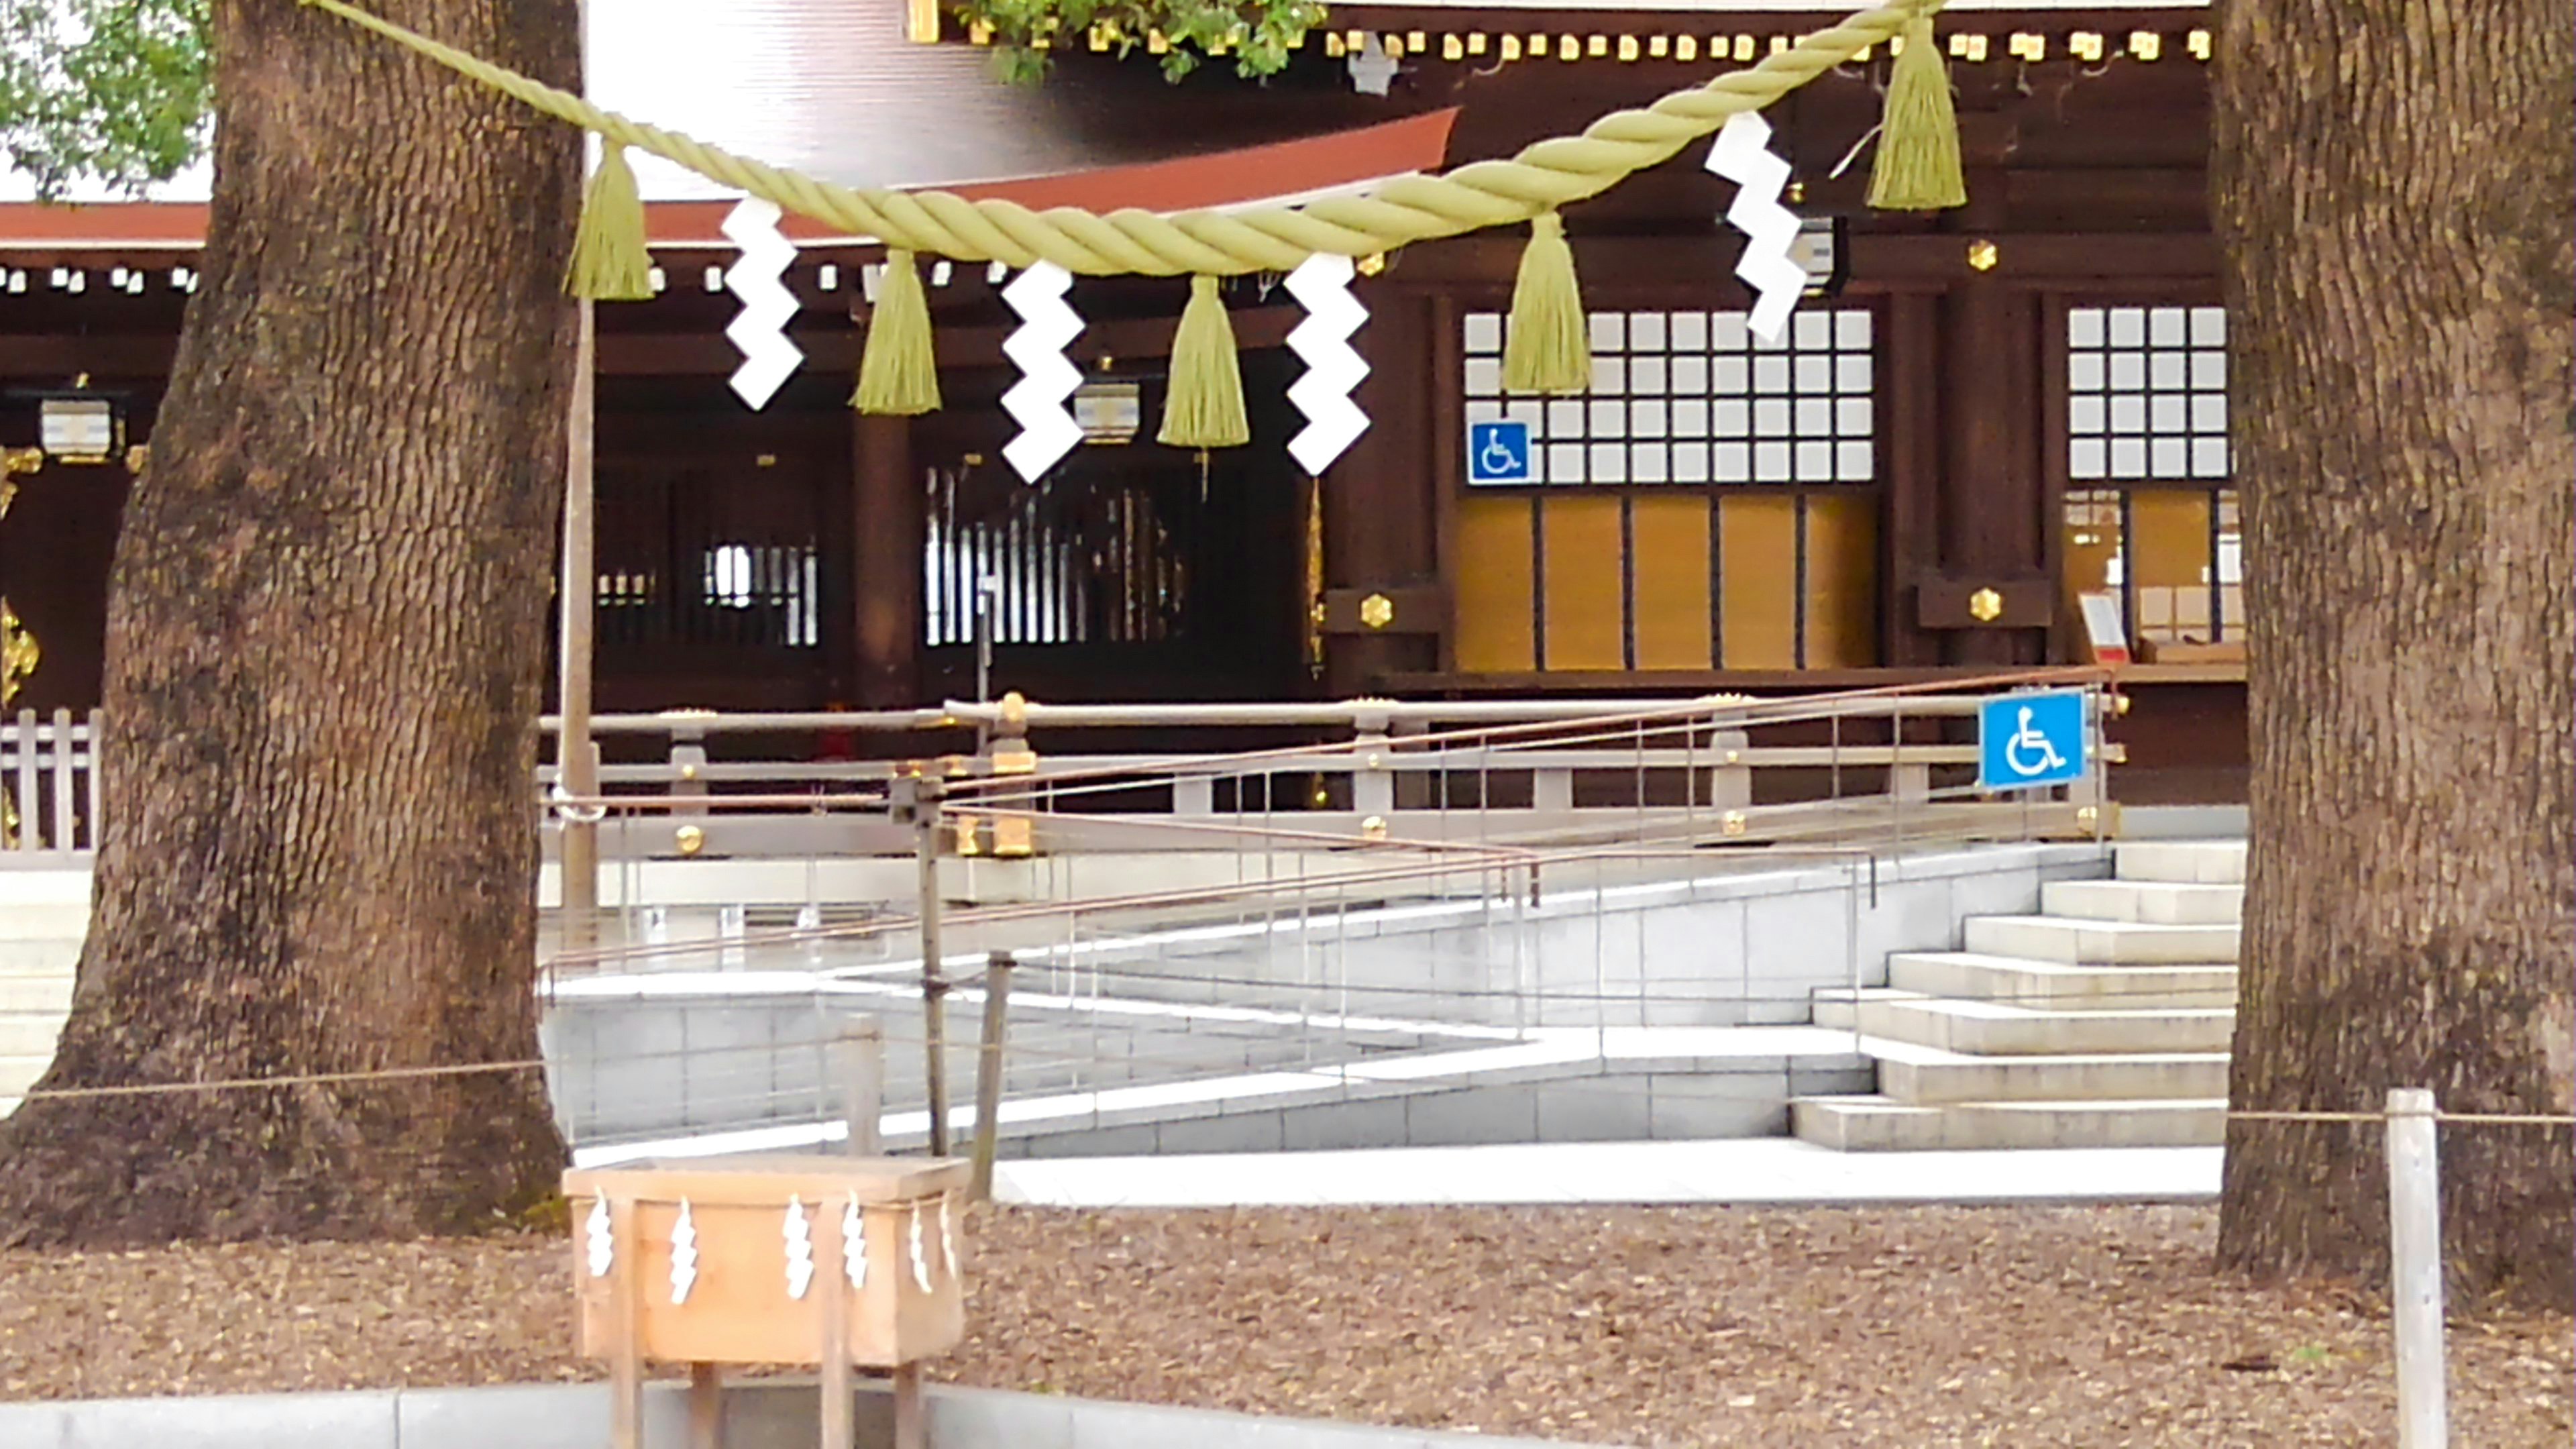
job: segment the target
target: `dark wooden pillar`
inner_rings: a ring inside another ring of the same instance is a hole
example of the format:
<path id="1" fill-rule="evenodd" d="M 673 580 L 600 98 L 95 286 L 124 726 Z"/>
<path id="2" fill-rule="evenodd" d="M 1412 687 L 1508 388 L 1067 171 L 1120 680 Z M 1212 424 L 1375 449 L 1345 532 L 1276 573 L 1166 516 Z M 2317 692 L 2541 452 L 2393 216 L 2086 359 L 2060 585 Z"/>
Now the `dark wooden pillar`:
<path id="1" fill-rule="evenodd" d="M 1954 587 L 1939 592 L 1947 598 L 1990 586 L 2005 598 L 2005 615 L 1982 626 L 1966 619 L 1923 618 L 1942 631 L 1944 662 L 1967 665 L 2035 664 L 2043 661 L 2047 627 L 2054 616 L 2055 582 L 2047 577 L 2042 514 L 2037 306 L 2033 295 L 2010 280 L 2014 238 L 2005 230 L 2008 177 L 1999 164 L 1969 171 L 1969 205 L 1948 220 L 1971 267 L 1939 302 L 1944 441 L 1939 519 L 1940 577 Z"/>
<path id="2" fill-rule="evenodd" d="M 1883 352 L 1890 370 L 1885 390 L 1883 502 L 1880 540 L 1882 664 L 1893 667 L 1921 667 L 1941 663 L 1940 634 L 1923 627 L 1917 600 L 1917 582 L 1938 570 L 1942 549 L 1937 527 L 1941 516 L 1945 439 L 1941 406 L 1941 336 L 1939 298 L 1924 292 L 1899 292 L 1886 299 Z"/>
<path id="3" fill-rule="evenodd" d="M 1327 591 L 1326 688 L 1342 696 L 1369 690 L 1388 672 L 1435 669 L 1445 613 L 1432 587 L 1437 576 L 1435 432 L 1432 369 L 1456 350 L 1435 345 L 1433 297 L 1420 292 L 1364 283 L 1357 289 L 1371 316 L 1353 341 L 1372 368 L 1354 396 L 1370 419 L 1369 429 L 1326 473 L 1323 483 Z M 1396 608 L 1392 621 L 1378 629 L 1360 619 L 1358 603 L 1372 594 L 1384 595 Z"/>
<path id="4" fill-rule="evenodd" d="M 847 594 L 852 603 L 848 676 L 860 708 L 899 708 L 919 703 L 918 667 L 923 627 L 924 488 L 912 465 L 909 419 L 854 413 Z"/>

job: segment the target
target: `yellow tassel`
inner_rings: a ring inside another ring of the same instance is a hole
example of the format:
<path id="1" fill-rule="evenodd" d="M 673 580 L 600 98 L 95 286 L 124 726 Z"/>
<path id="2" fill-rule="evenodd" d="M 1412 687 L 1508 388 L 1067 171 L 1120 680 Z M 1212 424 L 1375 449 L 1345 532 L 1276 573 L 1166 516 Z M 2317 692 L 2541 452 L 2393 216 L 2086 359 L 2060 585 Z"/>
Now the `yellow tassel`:
<path id="1" fill-rule="evenodd" d="M 603 144 L 602 160 L 588 188 L 565 280 L 565 290 L 572 296 L 594 300 L 643 300 L 652 297 L 644 212 L 637 184 L 620 145 Z"/>
<path id="2" fill-rule="evenodd" d="M 941 405 L 929 310 L 911 251 L 890 248 L 866 335 L 860 370 L 851 405 L 866 415 L 913 416 L 937 410 Z"/>
<path id="3" fill-rule="evenodd" d="M 1587 321 L 1577 282 L 1571 249 L 1564 236 L 1561 218 L 1552 211 L 1535 217 L 1518 271 L 1503 366 L 1503 385 L 1510 391 L 1538 393 L 1579 393 L 1588 390 L 1591 374 Z"/>
<path id="4" fill-rule="evenodd" d="M 1170 363 L 1164 414 L 1157 441 L 1170 446 L 1200 449 L 1243 446 L 1250 436 L 1235 340 L 1215 276 L 1193 276 L 1190 297 L 1177 326 Z"/>
<path id="5" fill-rule="evenodd" d="M 1919 14 L 1905 24 L 1902 49 L 1892 67 L 1868 201 L 1870 206 L 1884 210 L 1919 211 L 1958 207 L 1966 202 L 1957 128 L 1949 77 L 1928 16 Z"/>

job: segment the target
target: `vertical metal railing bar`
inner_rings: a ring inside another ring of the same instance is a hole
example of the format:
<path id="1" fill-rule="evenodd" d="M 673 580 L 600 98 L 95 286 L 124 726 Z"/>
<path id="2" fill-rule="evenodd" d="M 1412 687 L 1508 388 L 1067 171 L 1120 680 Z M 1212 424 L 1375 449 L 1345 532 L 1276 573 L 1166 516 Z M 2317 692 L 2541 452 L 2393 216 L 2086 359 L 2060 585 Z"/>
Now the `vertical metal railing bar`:
<path id="1" fill-rule="evenodd" d="M 1846 906 L 1845 932 L 1846 972 L 1851 992 L 1854 1054 L 1861 1054 L 1863 1032 L 1862 1013 L 1862 960 L 1858 942 L 1860 913 L 1858 907 L 1858 874 L 1856 864 L 1847 857 L 1845 863 L 1846 884 L 1845 888 Z"/>

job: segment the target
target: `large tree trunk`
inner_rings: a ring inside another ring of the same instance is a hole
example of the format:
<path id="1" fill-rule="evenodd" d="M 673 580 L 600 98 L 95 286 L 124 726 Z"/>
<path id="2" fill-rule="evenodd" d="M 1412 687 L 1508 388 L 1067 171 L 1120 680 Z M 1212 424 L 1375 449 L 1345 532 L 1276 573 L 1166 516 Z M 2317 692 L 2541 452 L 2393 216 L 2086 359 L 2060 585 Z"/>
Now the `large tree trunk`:
<path id="1" fill-rule="evenodd" d="M 2576 184 L 2567 129 L 2576 68 L 2565 0 L 2512 0 L 2433 11 L 2407 0 L 2235 0 L 2226 13 L 2215 98 L 2215 203 L 2229 264 L 2236 472 L 2245 499 L 2251 651 L 2252 853 L 2231 1097 L 2238 1109 L 2378 1109 L 2388 1087 L 2429 1086 L 2450 1112 L 2567 1113 L 2576 1099 L 2570 971 L 2576 952 L 2576 719 L 2570 390 Z M 2389 1212 L 2380 1127 L 2235 1122 L 2228 1136 L 2220 1258 L 2252 1272 L 2357 1274 L 2385 1283 Z M 2565 1127 L 2453 1125 L 2441 1129 L 2446 1260 L 2456 1289 L 2569 1301 L 2576 1250 L 2576 1155 Z"/>
<path id="2" fill-rule="evenodd" d="M 544 659 L 550 541 L 564 459 L 573 313 L 558 291 L 578 185 L 578 140 L 488 92 L 289 0 L 218 0 L 214 17 L 218 121 L 210 234 L 147 469 L 128 505 L 110 590 L 103 841 L 75 1003 L 53 1066 L 36 1090 L 519 1061 L 535 1057 L 533 738 Z M 295 1087 L 31 1100 L 0 1129 L 0 1239 L 108 1245 L 188 1237 L 403 1234 L 483 1224 L 547 1191 L 563 1156 L 538 1074 L 521 1071 Z M 392 18 L 557 84 L 579 83 L 572 0 L 384 0 Z"/>

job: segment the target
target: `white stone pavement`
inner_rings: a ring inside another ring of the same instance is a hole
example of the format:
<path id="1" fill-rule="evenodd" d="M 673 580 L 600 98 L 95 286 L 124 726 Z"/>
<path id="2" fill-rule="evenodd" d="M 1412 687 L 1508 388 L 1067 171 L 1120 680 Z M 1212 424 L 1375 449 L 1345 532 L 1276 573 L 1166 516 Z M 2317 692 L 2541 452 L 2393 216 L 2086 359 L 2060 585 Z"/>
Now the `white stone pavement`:
<path id="1" fill-rule="evenodd" d="M 1001 1201 L 1064 1207 L 1182 1207 L 1328 1205 L 2101 1203 L 2207 1201 L 2218 1195 L 2223 1149 L 2215 1147 L 1843 1153 L 1790 1138 L 1703 1141 L 1505 1145 L 1324 1152 L 1021 1160 L 997 1165 L 995 1194 Z"/>

